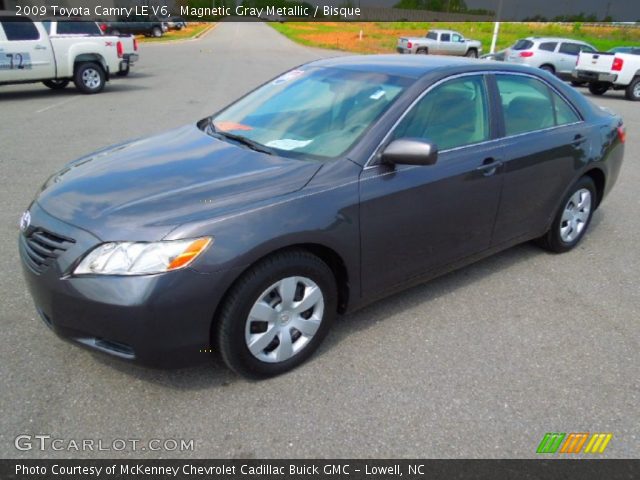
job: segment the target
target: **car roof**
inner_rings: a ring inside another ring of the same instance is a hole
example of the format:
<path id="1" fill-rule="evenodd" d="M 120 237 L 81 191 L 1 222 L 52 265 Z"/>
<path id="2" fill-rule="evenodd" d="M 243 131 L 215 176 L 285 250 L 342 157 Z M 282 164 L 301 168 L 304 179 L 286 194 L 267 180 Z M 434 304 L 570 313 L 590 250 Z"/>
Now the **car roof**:
<path id="1" fill-rule="evenodd" d="M 382 55 L 372 55 L 342 56 L 323 59 L 312 62 L 306 65 L 331 68 L 339 68 L 356 71 L 382 73 L 413 78 L 419 78 L 437 71 L 443 73 L 453 73 L 491 70 L 525 72 L 530 72 L 534 69 L 527 65 L 522 65 L 486 60 L 481 60 L 463 57 L 428 55 L 413 55 L 386 54 Z"/>
<path id="2" fill-rule="evenodd" d="M 431 29 L 427 30 L 430 32 L 441 33 L 455 33 L 457 34 L 458 32 L 453 30 L 447 29 Z"/>
<path id="3" fill-rule="evenodd" d="M 570 38 L 562 37 L 538 37 L 533 36 L 525 38 L 528 40 L 540 42 L 568 42 L 575 43 L 584 44 L 588 45 L 588 43 L 580 40 Z"/>

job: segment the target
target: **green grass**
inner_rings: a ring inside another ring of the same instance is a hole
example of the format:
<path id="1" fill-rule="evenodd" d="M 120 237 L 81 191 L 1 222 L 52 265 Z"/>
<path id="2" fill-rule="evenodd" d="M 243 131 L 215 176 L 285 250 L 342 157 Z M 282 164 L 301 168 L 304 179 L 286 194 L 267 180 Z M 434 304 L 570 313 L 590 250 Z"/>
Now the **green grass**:
<path id="1" fill-rule="evenodd" d="M 270 23 L 269 25 L 292 40 L 305 45 L 366 53 L 394 52 L 398 36 L 422 36 L 431 28 L 450 28 L 458 31 L 465 36 L 482 42 L 484 52 L 489 52 L 494 26 L 494 22 L 470 22 L 456 23 L 434 22 L 362 22 L 308 23 Z M 588 26 L 577 23 L 505 23 L 501 23 L 497 46 L 498 50 L 508 47 L 521 38 L 529 36 L 556 36 L 578 39 L 592 44 L 600 50 L 607 50 L 615 46 L 640 45 L 640 28 L 609 26 L 602 27 Z M 361 29 L 364 35 L 362 42 L 358 38 Z"/>
<path id="2" fill-rule="evenodd" d="M 188 39 L 201 34 L 213 25 L 210 23 L 203 23 L 201 24 L 193 24 L 180 30 L 171 30 L 167 32 L 161 37 L 156 38 L 152 37 L 139 36 L 138 39 L 142 42 L 150 43 L 165 42 Z"/>

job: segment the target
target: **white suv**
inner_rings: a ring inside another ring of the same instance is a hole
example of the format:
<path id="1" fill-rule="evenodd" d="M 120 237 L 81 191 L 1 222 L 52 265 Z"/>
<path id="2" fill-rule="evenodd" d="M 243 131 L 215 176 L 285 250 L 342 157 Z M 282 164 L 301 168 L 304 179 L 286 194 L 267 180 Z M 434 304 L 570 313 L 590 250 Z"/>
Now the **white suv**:
<path id="1" fill-rule="evenodd" d="M 516 63 L 527 64 L 553 73 L 563 79 L 568 80 L 572 80 L 572 73 L 575 67 L 578 56 L 581 52 L 594 52 L 598 51 L 593 46 L 582 41 L 564 38 L 544 37 L 530 37 L 518 40 L 515 44 L 507 49 L 505 53 L 505 61 Z"/>

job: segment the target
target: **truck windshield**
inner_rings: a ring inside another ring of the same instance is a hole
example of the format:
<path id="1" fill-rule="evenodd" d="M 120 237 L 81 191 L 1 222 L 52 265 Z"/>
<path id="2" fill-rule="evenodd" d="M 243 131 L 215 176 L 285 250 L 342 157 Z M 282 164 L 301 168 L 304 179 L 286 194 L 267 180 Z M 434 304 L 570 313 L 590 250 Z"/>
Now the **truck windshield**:
<path id="1" fill-rule="evenodd" d="M 335 158 L 350 149 L 363 134 L 392 104 L 413 80 L 376 72 L 361 72 L 332 68 L 302 67 L 286 73 L 264 85 L 212 118 L 211 123 L 217 132 L 230 134 L 229 138 L 241 136 L 255 146 L 260 145 L 283 156 L 300 157 L 312 157 L 320 159 Z"/>

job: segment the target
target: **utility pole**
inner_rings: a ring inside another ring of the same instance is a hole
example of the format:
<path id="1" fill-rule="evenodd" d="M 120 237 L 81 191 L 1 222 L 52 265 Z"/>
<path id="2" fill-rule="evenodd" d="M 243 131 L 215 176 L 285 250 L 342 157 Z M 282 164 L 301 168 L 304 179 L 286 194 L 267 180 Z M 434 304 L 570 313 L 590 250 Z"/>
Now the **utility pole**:
<path id="1" fill-rule="evenodd" d="M 503 4 L 503 0 L 499 0 L 499 2 L 496 17 L 496 21 L 494 25 L 494 29 L 493 33 L 491 46 L 490 51 L 491 54 L 495 53 L 495 50 L 499 32 L 501 15 Z"/>

